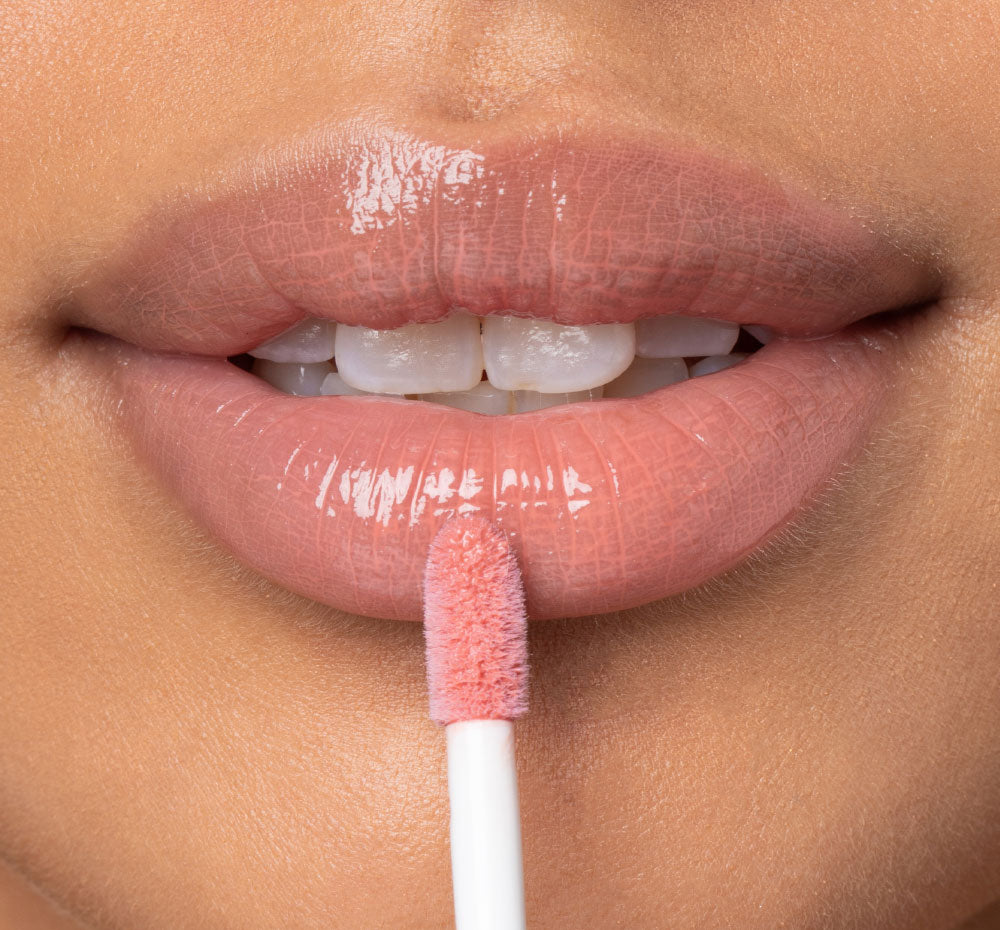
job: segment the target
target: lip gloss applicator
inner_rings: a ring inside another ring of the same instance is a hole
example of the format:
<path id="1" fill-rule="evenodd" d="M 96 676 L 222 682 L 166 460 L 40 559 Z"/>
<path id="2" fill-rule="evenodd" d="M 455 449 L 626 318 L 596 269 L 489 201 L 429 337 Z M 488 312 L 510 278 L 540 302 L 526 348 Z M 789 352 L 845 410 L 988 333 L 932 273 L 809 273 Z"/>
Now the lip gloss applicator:
<path id="1" fill-rule="evenodd" d="M 452 875 L 456 930 L 524 930 L 525 919 L 521 836 L 512 721 L 527 712 L 527 628 L 521 572 L 505 534 L 494 523 L 474 515 L 451 518 L 436 535 L 430 547 L 424 573 L 424 625 L 431 718 L 446 729 Z"/>

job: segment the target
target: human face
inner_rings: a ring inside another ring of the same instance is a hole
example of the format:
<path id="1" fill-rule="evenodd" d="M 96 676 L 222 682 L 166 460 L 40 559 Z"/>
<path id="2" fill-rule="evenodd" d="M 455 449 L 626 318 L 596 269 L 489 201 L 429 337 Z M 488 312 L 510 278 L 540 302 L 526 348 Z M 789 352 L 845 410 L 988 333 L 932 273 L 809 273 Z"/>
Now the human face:
<path id="1" fill-rule="evenodd" d="M 381 580 L 362 595 L 336 572 L 313 587 L 294 559 L 258 558 L 240 540 L 281 534 L 284 516 L 263 524 L 213 516 L 211 491 L 181 481 L 229 449 L 205 409 L 182 435 L 176 408 L 159 420 L 92 331 L 122 331 L 142 308 L 105 284 L 171 217 L 254 191 L 253 177 L 280 189 L 304 152 L 337 167 L 355 139 L 400 137 L 477 153 L 534 152 L 567 138 L 578 151 L 650 151 L 676 165 L 680 149 L 809 205 L 799 229 L 810 248 L 786 261 L 816 261 L 809 233 L 834 222 L 873 245 L 853 295 L 893 283 L 896 304 L 925 302 L 886 323 L 861 365 L 834 355 L 846 388 L 809 406 L 836 378 L 822 372 L 804 386 L 794 366 L 780 377 L 803 392 L 785 418 L 754 408 L 750 436 L 828 430 L 833 415 L 856 427 L 792 467 L 776 446 L 766 467 L 742 472 L 741 490 L 782 505 L 744 541 L 735 522 L 761 515 L 763 504 L 732 508 L 676 585 L 655 587 L 674 562 L 621 561 L 611 599 L 573 600 L 583 580 L 557 590 L 558 568 L 589 529 L 540 538 L 538 528 L 494 514 L 521 535 L 525 576 L 541 621 L 531 628 L 532 710 L 518 730 L 529 919 L 537 927 L 953 927 L 1000 896 L 1000 626 L 997 609 L 1000 328 L 1000 118 L 996 1 L 911 4 L 550 2 L 491 4 L 359 2 L 155 5 L 95 0 L 61 4 L 9 3 L 0 12 L 0 190 L 7 227 L 0 237 L 0 298 L 6 647 L 0 651 L 0 856 L 83 924 L 102 928 L 447 927 L 450 905 L 442 737 L 426 717 L 420 625 L 388 619 L 413 615 L 420 543 L 431 522 L 384 550 L 370 524 L 323 524 L 330 551 L 359 539 Z M 626 531 L 683 531 L 678 558 L 690 558 L 691 512 L 662 511 L 659 497 L 629 510 Z M 675 387 L 690 393 L 767 378 L 764 354 L 755 364 Z M 537 415 L 552 435 L 593 413 Z M 718 493 L 740 459 L 734 446 L 719 459 Z M 289 520 L 286 554 L 307 546 L 301 525 Z M 188 455 L 171 472 L 149 445 Z M 328 397 L 331 423 L 354 401 Z M 738 536 L 720 557 L 714 542 L 727 531 Z M 234 474 L 266 465 L 234 458 Z"/>

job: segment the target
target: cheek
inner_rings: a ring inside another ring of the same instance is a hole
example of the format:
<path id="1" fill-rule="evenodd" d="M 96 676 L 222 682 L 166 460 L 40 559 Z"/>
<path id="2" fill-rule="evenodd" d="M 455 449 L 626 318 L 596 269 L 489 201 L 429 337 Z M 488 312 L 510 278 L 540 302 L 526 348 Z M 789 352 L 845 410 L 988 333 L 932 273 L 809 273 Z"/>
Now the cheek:
<path id="1" fill-rule="evenodd" d="M 96 923 L 153 928 L 193 926 L 218 909 L 218 926 L 326 926 L 334 913 L 355 927 L 369 924 L 373 907 L 443 914 L 450 908 L 442 734 L 427 719 L 419 626 L 399 624 L 380 632 L 374 624 L 338 617 L 289 596 L 278 604 L 226 563 L 207 566 L 187 533 L 160 519 L 157 539 L 142 539 L 126 516 L 112 534 L 108 561 L 72 573 L 41 572 L 33 595 L 21 598 L 18 625 L 10 631 L 15 653 L 4 652 L 2 734 L 5 750 L 0 782 L 4 812 L 0 848 L 56 899 L 87 915 L 104 915 Z M 394 926 L 409 919 L 402 910 L 391 917 Z"/>

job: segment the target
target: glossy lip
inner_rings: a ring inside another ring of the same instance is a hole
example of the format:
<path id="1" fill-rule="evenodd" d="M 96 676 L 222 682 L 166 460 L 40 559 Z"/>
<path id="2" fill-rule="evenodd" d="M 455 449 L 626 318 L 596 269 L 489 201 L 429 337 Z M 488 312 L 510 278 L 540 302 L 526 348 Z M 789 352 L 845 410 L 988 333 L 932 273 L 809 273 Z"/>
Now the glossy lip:
<path id="1" fill-rule="evenodd" d="M 408 620 L 420 617 L 420 579 L 427 547 L 440 524 L 452 515 L 475 512 L 498 520 L 522 559 L 530 615 L 535 619 L 624 609 L 677 593 L 731 567 L 775 531 L 858 446 L 877 407 L 895 340 L 890 330 L 852 321 L 927 298 L 929 276 L 871 234 L 758 174 L 696 151 L 622 142 L 545 141 L 461 149 L 387 132 L 326 145 L 320 155 L 290 159 L 297 166 L 191 210 L 158 218 L 139 244 L 78 292 L 71 321 L 113 335 L 72 340 L 118 386 L 121 416 L 140 450 L 199 520 L 246 562 L 285 587 L 353 613 Z M 505 310 L 569 322 L 624 321 L 674 311 L 768 325 L 787 335 L 830 335 L 810 341 L 776 341 L 734 369 L 632 399 L 593 402 L 494 419 L 418 402 L 364 397 L 291 398 L 221 360 L 172 354 L 231 355 L 252 347 L 307 314 L 381 327 L 440 318 L 454 305 L 481 314 Z"/>

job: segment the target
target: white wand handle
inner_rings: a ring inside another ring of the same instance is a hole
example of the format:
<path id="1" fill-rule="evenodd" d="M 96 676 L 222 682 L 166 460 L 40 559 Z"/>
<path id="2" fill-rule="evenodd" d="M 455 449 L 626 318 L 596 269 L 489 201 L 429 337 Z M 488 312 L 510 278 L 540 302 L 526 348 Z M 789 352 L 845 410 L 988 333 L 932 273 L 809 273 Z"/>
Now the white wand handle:
<path id="1" fill-rule="evenodd" d="M 450 723 L 446 728 L 450 806 L 450 835 L 456 930 L 525 930 L 524 890 L 519 806 L 514 751 L 514 730 L 512 722 L 504 720 L 472 720 Z"/>

